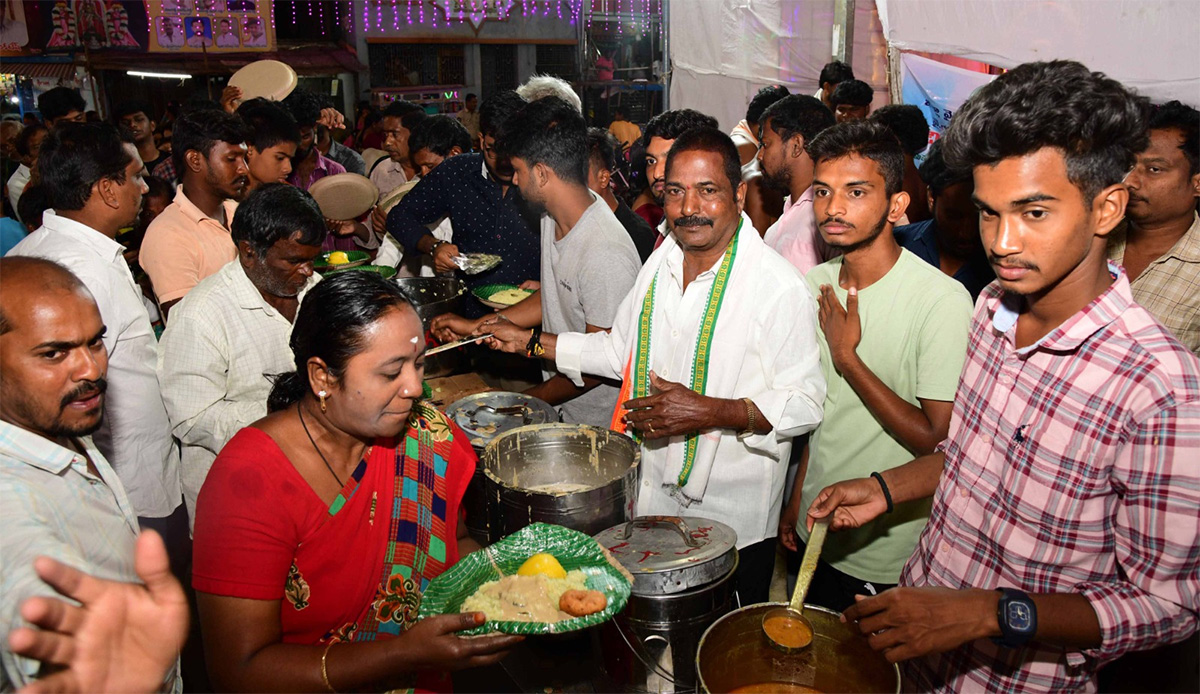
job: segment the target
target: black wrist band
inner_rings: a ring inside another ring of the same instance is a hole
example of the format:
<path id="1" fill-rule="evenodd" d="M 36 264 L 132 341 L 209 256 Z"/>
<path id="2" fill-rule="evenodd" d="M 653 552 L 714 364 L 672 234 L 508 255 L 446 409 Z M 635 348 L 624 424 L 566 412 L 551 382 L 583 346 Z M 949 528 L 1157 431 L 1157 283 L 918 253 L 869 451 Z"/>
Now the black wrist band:
<path id="1" fill-rule="evenodd" d="M 872 472 L 870 476 L 877 480 L 881 488 L 887 504 L 886 513 L 892 513 L 894 509 L 894 506 L 890 491 L 882 476 L 879 472 Z"/>

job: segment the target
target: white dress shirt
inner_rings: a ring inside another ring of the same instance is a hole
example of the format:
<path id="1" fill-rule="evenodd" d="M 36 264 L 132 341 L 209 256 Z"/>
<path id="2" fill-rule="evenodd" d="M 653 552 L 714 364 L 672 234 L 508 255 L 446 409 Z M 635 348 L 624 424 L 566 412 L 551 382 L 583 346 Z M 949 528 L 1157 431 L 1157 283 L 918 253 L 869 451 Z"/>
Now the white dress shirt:
<path id="1" fill-rule="evenodd" d="M 101 428 L 93 435 L 96 445 L 114 467 L 138 516 L 152 518 L 168 517 L 179 505 L 181 494 L 179 475 L 179 452 L 172 438 L 155 368 L 157 344 L 140 291 L 123 256 L 124 247 L 96 230 L 47 210 L 43 218 L 43 226 L 20 242 L 9 255 L 43 257 L 63 264 L 83 282 L 97 303 L 106 330 L 104 342 L 108 355 L 108 388 Z"/>
<path id="2" fill-rule="evenodd" d="M 182 444 L 182 486 L 190 524 L 194 527 L 196 502 L 206 476 L 220 450 L 238 431 L 267 414 L 267 399 L 276 375 L 296 369 L 289 343 L 292 323 L 269 304 L 246 275 L 237 258 L 193 288 L 171 312 L 159 349 L 158 371 L 173 432 Z M 314 275 L 301 293 L 301 298 L 319 279 Z"/>
<path id="3" fill-rule="evenodd" d="M 22 194 L 31 177 L 31 171 L 26 165 L 21 164 L 8 179 L 7 184 L 7 193 L 14 212 L 17 210 L 18 201 Z"/>
<path id="4" fill-rule="evenodd" d="M 741 437 L 729 429 L 703 432 L 701 438 L 716 442 L 716 457 L 703 498 L 686 506 L 669 490 L 675 482 L 667 471 L 678 468 L 685 451 L 685 437 L 643 442 L 636 514 L 695 515 L 727 523 L 737 532 L 739 548 L 776 536 L 792 437 L 811 431 L 820 421 L 825 393 L 816 335 L 815 301 L 799 272 L 764 243 L 744 214 L 739 246 L 717 322 L 710 371 L 715 377 L 735 371 L 731 397 L 749 397 L 774 428 L 766 434 Z M 683 288 L 683 252 L 673 236 L 668 236 L 643 267 L 633 289 L 618 310 L 611 332 L 558 335 L 556 367 L 579 385 L 581 373 L 620 379 L 634 347 L 643 298 L 660 267 L 650 350 L 651 368 L 663 379 L 688 384 L 697 337 L 718 263 Z M 734 354 L 719 344 L 721 335 L 744 335 L 745 351 Z"/>

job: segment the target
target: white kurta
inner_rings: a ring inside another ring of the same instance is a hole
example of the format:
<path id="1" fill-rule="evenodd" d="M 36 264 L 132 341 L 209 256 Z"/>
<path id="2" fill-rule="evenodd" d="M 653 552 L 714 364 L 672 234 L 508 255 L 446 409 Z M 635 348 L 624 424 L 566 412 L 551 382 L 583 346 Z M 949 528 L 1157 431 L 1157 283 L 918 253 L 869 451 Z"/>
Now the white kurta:
<path id="1" fill-rule="evenodd" d="M 714 343 L 714 358 L 709 372 L 732 369 L 738 371 L 730 397 L 750 397 L 774 428 L 769 434 L 741 437 L 733 430 L 710 431 L 701 435 L 716 442 L 716 458 L 703 499 L 685 507 L 668 490 L 675 481 L 667 470 L 677 469 L 685 451 L 685 437 L 643 442 L 636 514 L 695 515 L 727 523 L 737 532 L 739 548 L 776 536 L 791 438 L 812 430 L 820 422 L 825 392 L 816 337 L 815 301 L 799 272 L 764 243 L 745 214 L 738 249 L 718 320 L 716 340 L 727 330 L 747 337 L 744 354 L 722 356 L 720 345 Z M 558 335 L 556 363 L 561 373 L 581 384 L 581 373 L 619 379 L 634 348 L 642 301 L 656 273 L 661 270 L 653 318 L 651 368 L 663 379 L 689 384 L 695 344 L 718 263 L 683 288 L 683 251 L 671 235 L 644 265 L 632 290 L 618 310 L 611 333 Z"/>

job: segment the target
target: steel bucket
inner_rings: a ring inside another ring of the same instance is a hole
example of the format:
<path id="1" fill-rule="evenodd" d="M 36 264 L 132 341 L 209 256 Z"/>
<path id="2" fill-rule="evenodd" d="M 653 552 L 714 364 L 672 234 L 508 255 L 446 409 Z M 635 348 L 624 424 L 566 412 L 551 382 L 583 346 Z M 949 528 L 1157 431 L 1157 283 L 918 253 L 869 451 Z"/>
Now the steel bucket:
<path id="1" fill-rule="evenodd" d="M 434 317 L 447 313 L 462 314 L 464 305 L 465 285 L 460 279 L 445 277 L 409 277 L 392 280 L 402 287 L 414 303 L 426 333 L 427 346 L 435 346 L 439 343 L 429 334 L 429 325 Z M 430 378 L 448 375 L 459 371 L 464 361 L 462 350 L 454 349 L 426 358 L 425 377 Z"/>
<path id="2" fill-rule="evenodd" d="M 865 637 L 841 622 L 839 613 L 807 604 L 804 613 L 813 624 L 816 633 L 812 645 L 800 652 L 788 655 L 772 647 L 762 629 L 764 613 L 779 607 L 787 607 L 786 603 L 765 603 L 744 607 L 729 613 L 711 625 L 701 639 L 695 660 L 700 691 L 722 694 L 753 685 L 767 685 L 761 691 L 788 692 L 818 691 L 829 692 L 897 693 L 901 690 L 899 668 L 887 662 L 883 655 L 870 648 Z"/>
<path id="3" fill-rule="evenodd" d="M 571 424 L 544 424 L 522 427 L 508 431 L 488 444 L 482 457 L 489 518 L 488 536 L 490 542 L 495 542 L 533 522 L 543 522 L 559 525 L 592 535 L 631 518 L 641 448 L 626 435 L 597 427 Z"/>

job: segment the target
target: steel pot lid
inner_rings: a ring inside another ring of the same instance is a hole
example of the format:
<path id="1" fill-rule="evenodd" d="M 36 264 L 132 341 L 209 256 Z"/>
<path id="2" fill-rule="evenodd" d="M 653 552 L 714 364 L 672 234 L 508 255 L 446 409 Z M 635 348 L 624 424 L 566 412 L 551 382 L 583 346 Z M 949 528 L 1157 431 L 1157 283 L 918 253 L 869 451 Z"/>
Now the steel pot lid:
<path id="1" fill-rule="evenodd" d="M 669 595 L 701 587 L 721 578 L 736 566 L 736 532 L 729 526 L 714 520 L 698 517 L 642 516 L 600 532 L 595 538 L 634 576 L 633 593 L 640 595 Z"/>
<path id="2" fill-rule="evenodd" d="M 539 399 L 521 393 L 496 391 L 473 394 L 454 402 L 446 408 L 446 414 L 468 434 L 471 445 L 479 450 L 505 432 L 524 426 L 557 422 L 559 418 L 557 411 L 549 404 Z"/>

